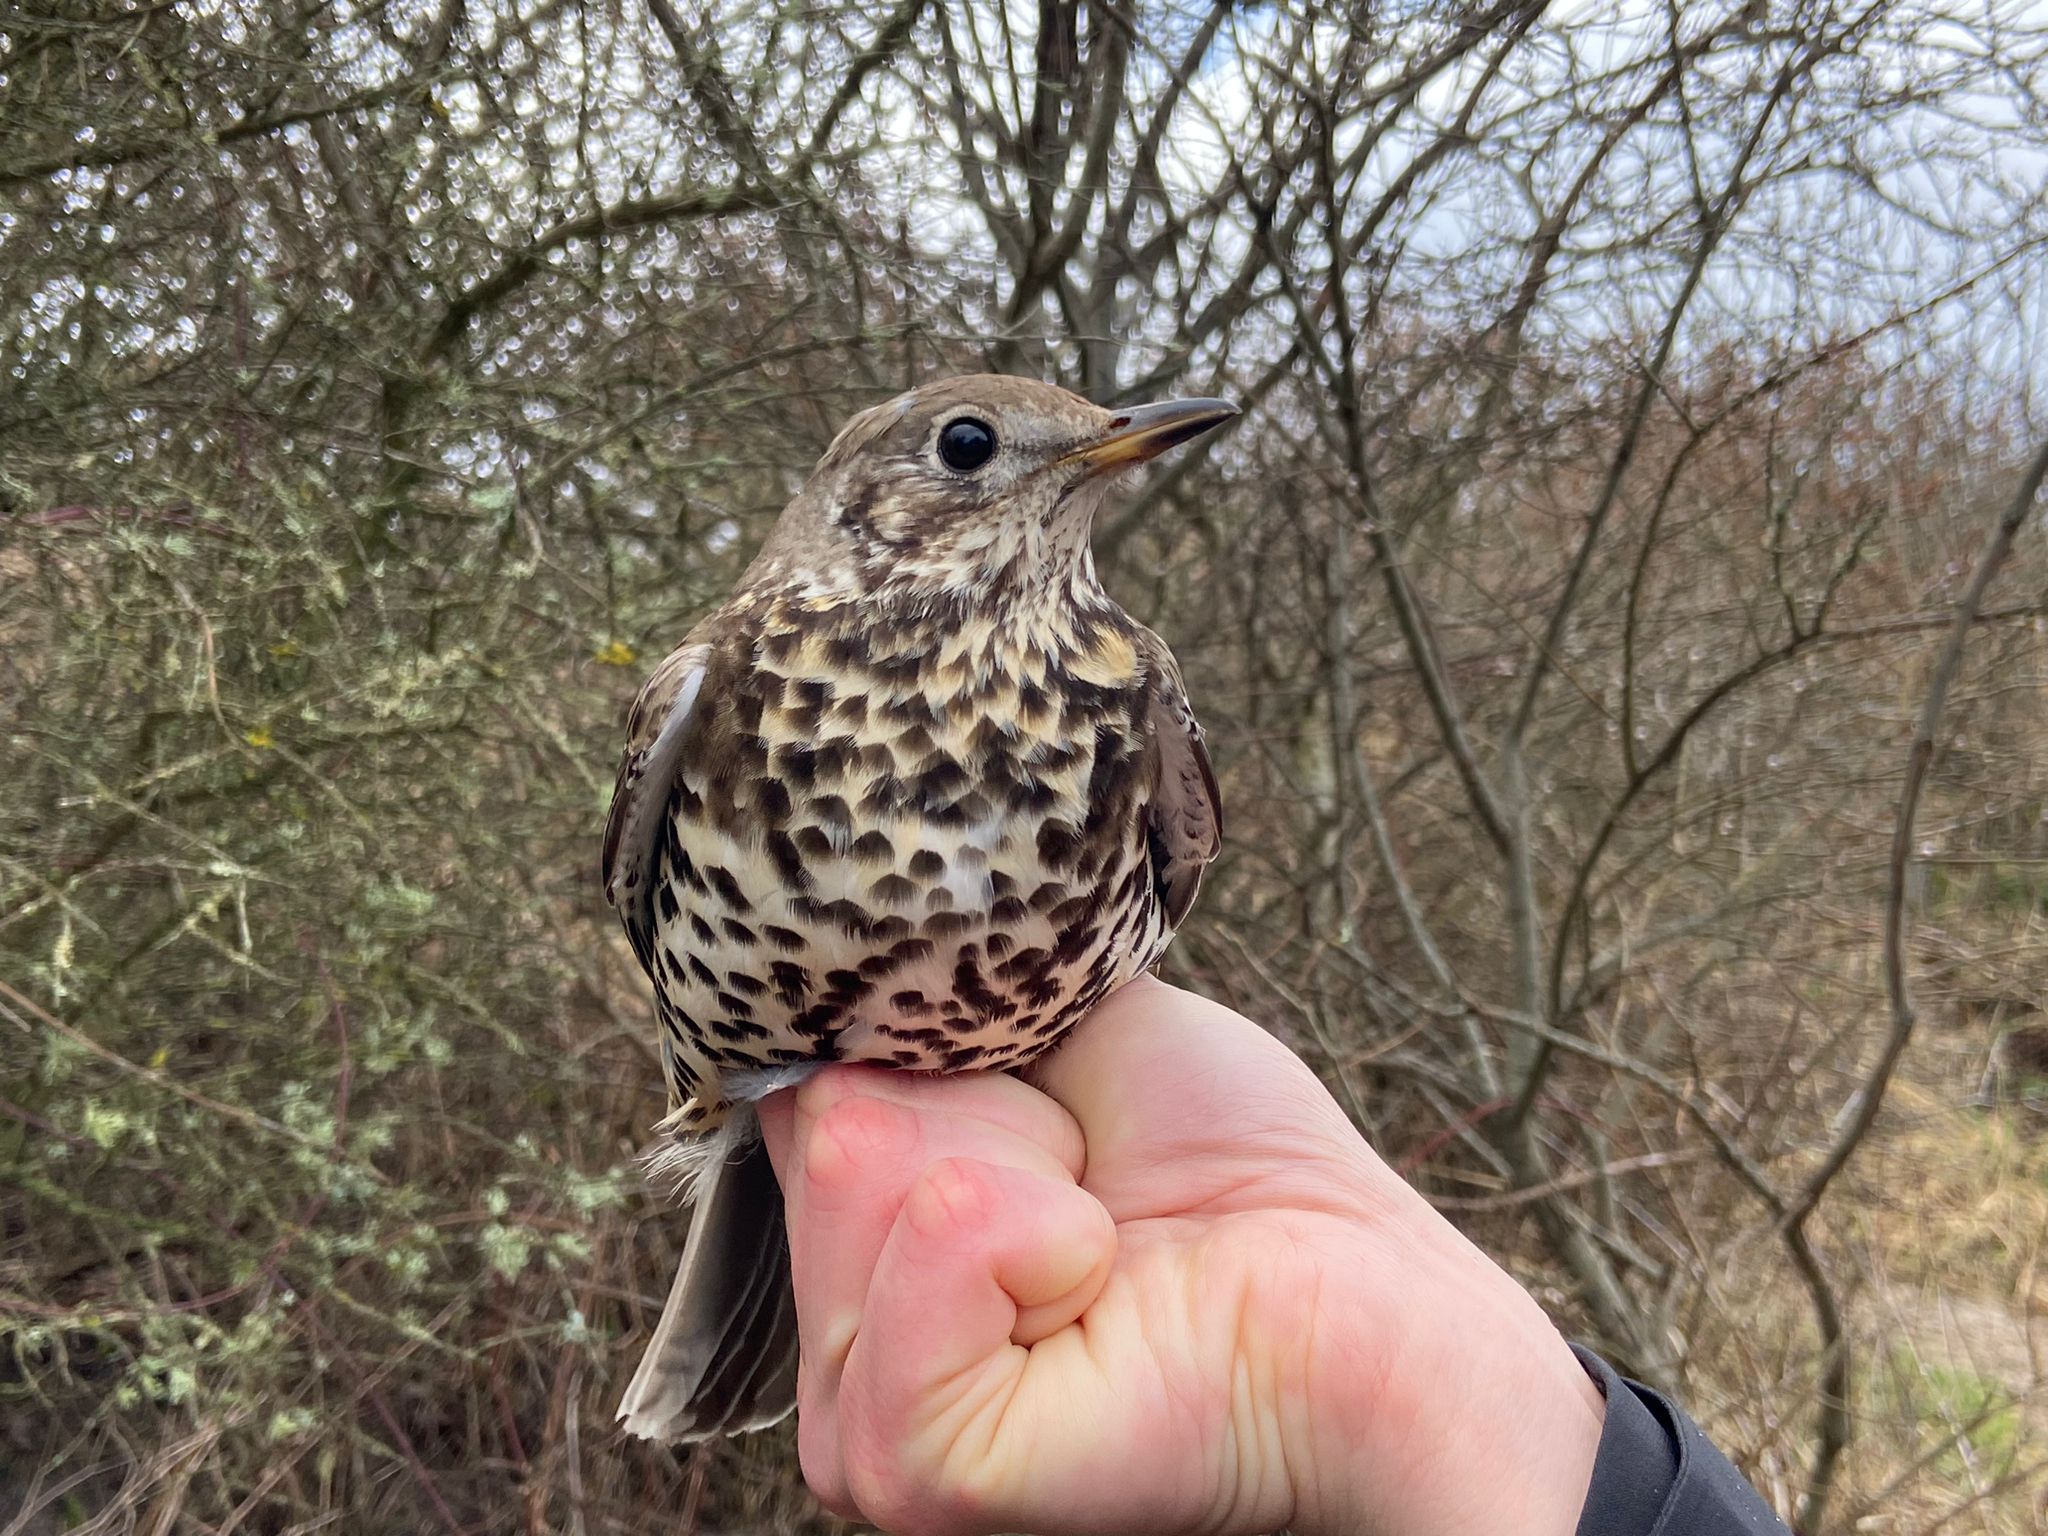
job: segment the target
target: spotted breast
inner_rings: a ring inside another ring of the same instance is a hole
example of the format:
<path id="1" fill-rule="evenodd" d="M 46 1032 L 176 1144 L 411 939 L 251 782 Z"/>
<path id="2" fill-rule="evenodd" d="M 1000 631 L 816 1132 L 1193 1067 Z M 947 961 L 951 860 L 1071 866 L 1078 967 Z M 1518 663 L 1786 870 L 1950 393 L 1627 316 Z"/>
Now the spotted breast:
<path id="1" fill-rule="evenodd" d="M 1075 605 L 1048 624 L 1036 614 L 962 615 L 956 624 L 874 625 L 844 607 L 772 597 L 706 642 L 698 704 L 707 718 L 678 763 L 641 957 L 654 975 L 677 1131 L 707 1130 L 725 1115 L 728 1073 L 836 1059 L 943 1070 L 1017 1065 L 1044 1049 L 1111 988 L 1155 963 L 1178 916 L 1155 874 L 1150 831 L 1155 710 L 1168 714 L 1179 687 L 1163 645 L 1111 605 Z M 1178 752 L 1200 750 L 1183 732 Z"/>

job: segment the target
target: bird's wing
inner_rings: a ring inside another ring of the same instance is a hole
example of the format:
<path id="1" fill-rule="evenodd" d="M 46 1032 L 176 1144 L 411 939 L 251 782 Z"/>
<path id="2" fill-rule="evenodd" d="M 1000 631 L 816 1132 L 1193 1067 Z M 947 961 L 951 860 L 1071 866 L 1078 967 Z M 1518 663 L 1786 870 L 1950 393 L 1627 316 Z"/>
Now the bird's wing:
<path id="1" fill-rule="evenodd" d="M 712 647 L 706 642 L 686 642 L 661 663 L 635 700 L 606 827 L 601 861 L 605 896 L 618 913 L 643 964 L 647 964 L 653 948 L 654 896 L 660 847 L 680 764 L 694 727 L 708 712 L 698 708 Z"/>
<path id="2" fill-rule="evenodd" d="M 1152 770 L 1152 791 L 1147 808 L 1147 830 L 1155 880 L 1170 924 L 1177 928 L 1193 905 L 1205 868 L 1220 852 L 1222 824 L 1221 801 L 1203 741 L 1203 732 L 1189 705 L 1177 663 L 1162 640 L 1144 630 L 1140 646 L 1151 682 L 1148 695 L 1146 727 Z"/>

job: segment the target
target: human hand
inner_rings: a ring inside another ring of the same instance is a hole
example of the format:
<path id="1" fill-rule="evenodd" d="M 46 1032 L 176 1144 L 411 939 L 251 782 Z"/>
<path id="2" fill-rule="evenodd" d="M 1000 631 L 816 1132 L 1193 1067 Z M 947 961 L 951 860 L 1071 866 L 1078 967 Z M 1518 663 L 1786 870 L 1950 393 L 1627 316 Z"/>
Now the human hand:
<path id="1" fill-rule="evenodd" d="M 1002 1075 L 936 1077 L 836 1066 L 762 1104 L 763 1130 L 786 1196 L 801 1338 L 799 1449 L 806 1481 L 829 1508 L 905 1533 L 1036 1532 L 1508 1532 L 1570 1536 L 1585 1497 L 1604 1412 L 1598 1392 L 1535 1302 L 1375 1156 L 1309 1070 L 1275 1039 L 1222 1006 L 1145 978 L 1114 992 L 1026 1082 Z"/>

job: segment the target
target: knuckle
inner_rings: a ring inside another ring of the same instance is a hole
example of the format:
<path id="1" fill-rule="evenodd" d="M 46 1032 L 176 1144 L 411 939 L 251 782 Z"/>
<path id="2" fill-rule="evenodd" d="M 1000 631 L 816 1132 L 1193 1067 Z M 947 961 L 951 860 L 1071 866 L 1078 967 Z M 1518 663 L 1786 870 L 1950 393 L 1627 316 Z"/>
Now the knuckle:
<path id="1" fill-rule="evenodd" d="M 903 1156 L 914 1138 L 914 1126 L 903 1110 L 886 1101 L 851 1092 L 839 1098 L 816 1116 L 806 1153 L 806 1173 L 815 1188 L 835 1193 L 864 1185 L 874 1167 Z"/>
<path id="2" fill-rule="evenodd" d="M 830 1064 L 808 1076 L 795 1088 L 795 1102 L 800 1112 L 809 1117 L 815 1118 L 846 1098 L 860 1094 L 869 1075 L 867 1069 L 847 1064 Z"/>
<path id="3" fill-rule="evenodd" d="M 971 1158 L 944 1158 L 926 1167 L 912 1186 L 905 1204 L 905 1215 L 916 1231 L 932 1236 L 976 1230 L 989 1222 L 1000 1201 L 1000 1194 L 986 1166 Z"/>

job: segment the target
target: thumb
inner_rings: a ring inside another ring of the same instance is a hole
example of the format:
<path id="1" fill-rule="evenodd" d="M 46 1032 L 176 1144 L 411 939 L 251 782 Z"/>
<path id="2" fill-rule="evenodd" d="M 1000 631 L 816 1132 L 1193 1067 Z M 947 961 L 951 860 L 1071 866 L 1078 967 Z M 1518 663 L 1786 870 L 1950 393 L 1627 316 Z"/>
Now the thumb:
<path id="1" fill-rule="evenodd" d="M 1116 1230 L 1104 1207 L 1072 1181 L 974 1159 L 953 1157 L 930 1165 L 911 1188 L 877 1262 L 839 1394 L 840 1431 L 850 1489 L 866 1515 L 889 1529 L 952 1525 L 962 1505 L 989 1511 L 1011 1506 L 1019 1475 L 1029 1464 L 1031 1431 L 1008 1413 L 1036 1355 L 1042 1375 L 1079 1335 L 1060 1336 L 1100 1294 L 1116 1253 Z"/>

